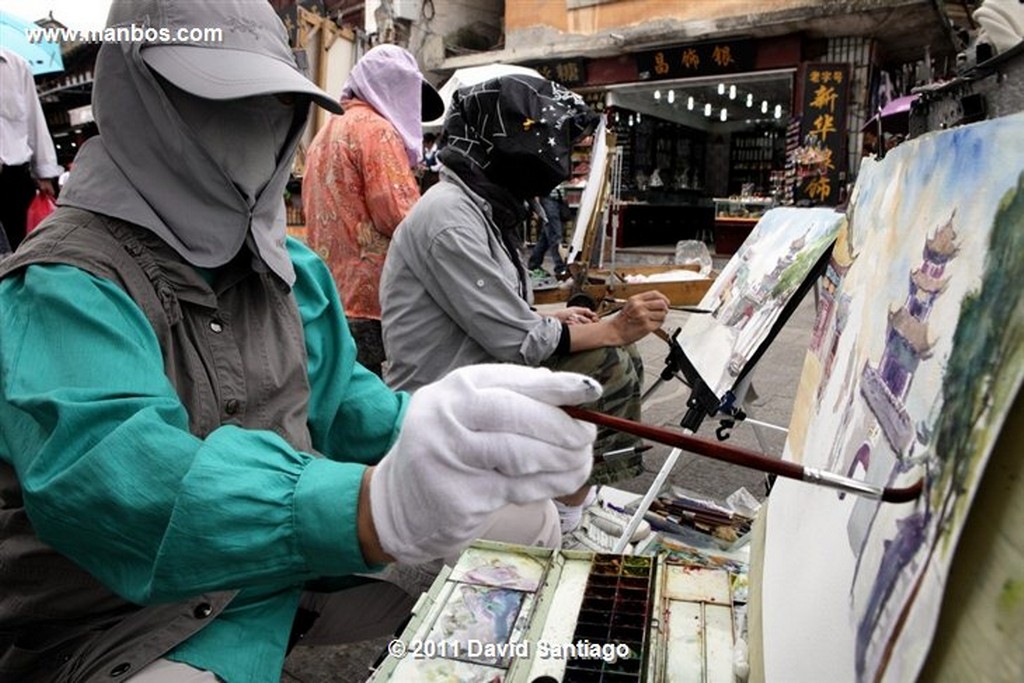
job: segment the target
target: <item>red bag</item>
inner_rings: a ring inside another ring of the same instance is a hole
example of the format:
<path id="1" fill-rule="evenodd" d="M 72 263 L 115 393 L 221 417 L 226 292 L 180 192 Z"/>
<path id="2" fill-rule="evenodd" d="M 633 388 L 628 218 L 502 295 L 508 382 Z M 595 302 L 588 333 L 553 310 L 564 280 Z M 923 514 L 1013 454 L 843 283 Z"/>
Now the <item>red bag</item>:
<path id="1" fill-rule="evenodd" d="M 51 213 L 55 210 L 56 204 L 53 198 L 41 191 L 37 190 L 27 209 L 26 226 L 26 234 L 33 230 Z"/>

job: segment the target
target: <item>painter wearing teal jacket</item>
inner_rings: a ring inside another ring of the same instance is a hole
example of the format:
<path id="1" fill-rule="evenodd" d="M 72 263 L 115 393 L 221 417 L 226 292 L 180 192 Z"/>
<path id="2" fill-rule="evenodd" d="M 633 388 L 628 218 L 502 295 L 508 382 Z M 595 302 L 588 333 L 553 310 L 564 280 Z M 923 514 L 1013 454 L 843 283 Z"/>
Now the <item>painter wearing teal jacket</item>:
<path id="1" fill-rule="evenodd" d="M 288 245 L 296 275 L 293 291 L 301 319 L 309 381 L 308 422 L 312 450 L 344 461 L 334 461 L 297 450 L 275 433 L 223 425 L 201 439 L 189 432 L 190 417 L 166 375 L 158 338 L 140 307 L 117 285 L 69 265 L 33 265 L 0 281 L 0 372 L 3 378 L 0 400 L 0 461 L 9 461 L 18 471 L 29 509 L 46 510 L 31 520 L 50 543 L 130 601 L 141 604 L 179 600 L 230 582 L 245 587 L 222 612 L 171 656 L 214 671 L 227 680 L 255 680 L 278 671 L 303 580 L 369 571 L 357 541 L 355 511 L 365 464 L 376 463 L 391 446 L 408 397 L 391 391 L 355 362 L 355 351 L 329 271 L 309 250 L 292 240 Z M 31 615 L 43 624 L 46 611 L 74 615 L 71 605 L 44 604 L 75 599 L 56 591 Z M 16 611 L 8 595 L 0 597 L 0 613 Z M 2 570 L 7 592 L 17 587 Z M 276 345 L 284 354 L 291 351 L 284 342 Z"/>
<path id="2" fill-rule="evenodd" d="M 386 634 L 406 616 L 416 597 L 399 590 L 393 601 L 379 599 L 385 583 L 359 576 L 392 562 L 414 564 L 459 553 L 503 509 L 541 503 L 578 489 L 589 474 L 595 429 L 568 416 L 559 406 L 594 401 L 601 387 L 587 377 L 532 368 L 481 366 L 459 369 L 409 395 L 391 390 L 360 364 L 330 272 L 314 253 L 286 235 L 283 196 L 312 103 L 340 114 L 340 105 L 299 72 L 282 23 L 266 0 L 220 0 L 214 4 L 168 0 L 113 0 L 108 26 L 221 27 L 223 40 L 198 44 L 139 41 L 104 42 L 97 55 L 92 107 L 100 133 L 83 144 L 55 211 L 0 266 L 0 681 L 79 683 L 114 680 L 276 683 L 296 632 L 322 643 Z"/>

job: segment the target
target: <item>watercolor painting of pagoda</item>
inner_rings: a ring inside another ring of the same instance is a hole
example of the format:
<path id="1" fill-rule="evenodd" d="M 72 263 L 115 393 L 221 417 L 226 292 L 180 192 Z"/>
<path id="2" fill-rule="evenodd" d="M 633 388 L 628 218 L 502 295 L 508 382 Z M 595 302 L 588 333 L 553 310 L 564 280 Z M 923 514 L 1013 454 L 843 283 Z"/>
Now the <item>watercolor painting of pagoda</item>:
<path id="1" fill-rule="evenodd" d="M 849 476 L 889 482 L 908 469 L 916 440 L 922 444 L 927 444 L 928 434 L 916 435 L 914 421 L 904 403 L 919 364 L 931 358 L 935 333 L 929 331 L 929 316 L 948 282 L 944 275 L 946 266 L 958 253 L 954 223 L 954 215 L 925 240 L 921 265 L 908 274 L 908 296 L 901 307 L 890 311 L 885 334 L 885 349 L 877 367 L 865 362 L 861 375 L 860 393 L 878 424 L 868 432 L 874 438 L 883 437 L 888 447 L 882 454 L 882 462 L 875 464 L 880 471 L 871 473 L 871 454 L 875 444 L 867 441 L 861 445 L 848 469 Z M 875 634 L 886 630 L 880 628 L 886 604 L 904 571 L 916 574 L 920 568 L 912 565 L 921 559 L 921 550 L 927 540 L 926 530 L 931 514 L 925 509 L 899 521 L 896 535 L 885 544 L 880 566 L 884 573 L 874 584 L 858 629 L 858 672 L 863 675 Z M 854 586 L 863 581 L 859 559 L 864 556 L 864 545 L 868 543 L 880 504 L 865 500 L 857 500 L 847 526 L 851 546 L 858 560 L 854 573 Z"/>
<path id="2" fill-rule="evenodd" d="M 783 207 L 769 210 L 759 221 L 750 235 L 724 268 L 697 307 L 711 312 L 706 315 L 693 315 L 688 318 L 679 335 L 679 342 L 710 389 L 720 398 L 731 390 L 751 360 L 767 341 L 774 325 L 836 238 L 846 216 L 831 209 Z"/>
<path id="3" fill-rule="evenodd" d="M 957 255 L 952 216 L 925 244 L 923 264 L 910 274 L 908 298 L 899 309 L 890 313 L 887 326 L 885 351 L 877 368 L 865 363 L 862 373 L 861 393 L 880 424 L 883 433 L 892 448 L 900 455 L 906 454 L 914 436 L 914 426 L 903 402 L 909 389 L 914 373 L 921 361 L 929 358 L 932 344 L 928 340 L 928 318 L 936 299 L 942 292 L 946 283 L 943 278 L 946 263 Z M 855 461 L 854 466 L 866 464 Z"/>
<path id="4" fill-rule="evenodd" d="M 819 307 L 793 409 L 783 458 L 883 487 L 900 487 L 923 481 L 923 494 L 912 503 L 894 504 L 779 480 L 769 497 L 763 573 L 764 652 L 766 680 L 906 681 L 918 678 L 932 641 L 957 543 L 993 447 L 1024 378 L 1024 204 L 1024 115 L 1016 115 L 926 135 L 903 143 L 880 161 L 864 159 L 847 212 L 848 222 L 838 237 L 819 287 Z"/>

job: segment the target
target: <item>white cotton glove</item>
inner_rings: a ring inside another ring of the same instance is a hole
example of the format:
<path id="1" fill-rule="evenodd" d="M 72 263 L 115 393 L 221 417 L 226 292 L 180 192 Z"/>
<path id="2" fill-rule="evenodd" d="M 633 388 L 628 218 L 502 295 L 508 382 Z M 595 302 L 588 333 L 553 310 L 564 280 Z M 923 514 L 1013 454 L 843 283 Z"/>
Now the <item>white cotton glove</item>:
<path id="1" fill-rule="evenodd" d="M 601 384 L 583 375 L 508 364 L 489 364 L 464 367 L 414 392 L 397 442 L 373 471 L 369 491 L 373 520 L 382 549 L 400 562 L 417 563 L 449 555 L 476 538 L 491 514 L 507 504 L 539 501 L 577 491 L 590 474 L 596 427 L 571 418 L 556 406 L 592 402 L 601 395 Z"/>

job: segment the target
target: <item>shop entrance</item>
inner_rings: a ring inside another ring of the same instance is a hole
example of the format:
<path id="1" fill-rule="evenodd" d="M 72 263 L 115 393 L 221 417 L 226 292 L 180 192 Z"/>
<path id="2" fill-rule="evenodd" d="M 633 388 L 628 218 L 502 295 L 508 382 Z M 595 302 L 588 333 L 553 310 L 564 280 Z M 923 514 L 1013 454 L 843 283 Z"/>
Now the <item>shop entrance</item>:
<path id="1" fill-rule="evenodd" d="M 614 130 L 622 155 L 619 247 L 674 244 L 681 239 L 701 239 L 713 244 L 720 253 L 731 253 L 762 213 L 782 199 L 785 181 L 786 131 L 792 115 L 795 68 L 709 78 L 669 80 L 608 86 L 605 99 L 609 125 Z"/>

